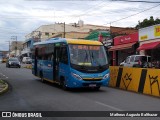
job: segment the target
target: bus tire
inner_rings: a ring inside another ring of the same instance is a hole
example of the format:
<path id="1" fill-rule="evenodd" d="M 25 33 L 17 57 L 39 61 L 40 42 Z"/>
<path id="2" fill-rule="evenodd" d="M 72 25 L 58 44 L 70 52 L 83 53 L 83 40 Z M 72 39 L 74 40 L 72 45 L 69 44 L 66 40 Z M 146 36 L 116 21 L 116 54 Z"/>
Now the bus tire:
<path id="1" fill-rule="evenodd" d="M 61 86 L 63 90 L 68 90 L 68 87 L 66 86 L 66 82 L 64 78 L 65 77 L 61 77 Z"/>
<path id="2" fill-rule="evenodd" d="M 66 86 L 66 82 L 67 81 L 63 80 L 62 85 L 63 90 L 68 90 L 68 87 Z"/>

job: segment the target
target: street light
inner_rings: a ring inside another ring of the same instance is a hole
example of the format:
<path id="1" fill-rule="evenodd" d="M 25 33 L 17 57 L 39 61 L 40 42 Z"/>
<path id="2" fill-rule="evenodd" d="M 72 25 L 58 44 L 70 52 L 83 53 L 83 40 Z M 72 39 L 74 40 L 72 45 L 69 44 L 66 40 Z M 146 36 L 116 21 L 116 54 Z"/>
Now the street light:
<path id="1" fill-rule="evenodd" d="M 5 41 L 9 43 L 9 58 L 10 56 L 10 41 Z"/>

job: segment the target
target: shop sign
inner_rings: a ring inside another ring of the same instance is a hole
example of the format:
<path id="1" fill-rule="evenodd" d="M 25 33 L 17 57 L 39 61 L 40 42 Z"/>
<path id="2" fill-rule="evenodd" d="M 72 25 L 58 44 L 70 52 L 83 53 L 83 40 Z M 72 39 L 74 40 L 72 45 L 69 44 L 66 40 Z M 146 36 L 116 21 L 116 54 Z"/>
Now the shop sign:
<path id="1" fill-rule="evenodd" d="M 160 24 L 156 25 L 155 25 L 140 29 L 139 30 L 139 41 L 153 40 L 157 38 L 160 38 Z"/>
<path id="2" fill-rule="evenodd" d="M 155 26 L 154 29 L 154 33 L 155 37 L 160 37 L 160 26 Z"/>
<path id="3" fill-rule="evenodd" d="M 120 42 L 122 42 L 122 43 L 126 41 L 130 41 L 131 39 L 131 37 L 129 35 L 128 37 L 122 38 L 121 37 Z"/>
<path id="4" fill-rule="evenodd" d="M 138 40 L 138 32 L 132 34 L 121 36 L 119 36 L 114 38 L 114 45 L 117 45 L 131 43 L 139 41 Z"/>
<path id="5" fill-rule="evenodd" d="M 145 40 L 148 39 L 148 36 L 146 35 L 140 37 L 141 40 Z"/>

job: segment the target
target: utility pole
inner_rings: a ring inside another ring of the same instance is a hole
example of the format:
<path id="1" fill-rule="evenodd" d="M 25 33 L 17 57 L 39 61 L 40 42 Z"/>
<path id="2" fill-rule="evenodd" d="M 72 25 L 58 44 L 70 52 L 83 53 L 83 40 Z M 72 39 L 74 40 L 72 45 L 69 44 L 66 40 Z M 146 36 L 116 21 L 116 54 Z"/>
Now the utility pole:
<path id="1" fill-rule="evenodd" d="M 110 28 L 109 30 L 110 34 L 110 38 L 111 36 L 111 21 L 110 24 Z"/>
<path id="2" fill-rule="evenodd" d="M 15 40 L 16 45 L 15 46 L 15 56 L 17 56 L 17 36 L 11 36 L 11 39 Z"/>
<path id="3" fill-rule="evenodd" d="M 38 35 L 39 37 L 40 42 L 41 40 L 41 31 L 36 31 L 40 33 Z"/>
<path id="4" fill-rule="evenodd" d="M 65 37 L 66 32 L 65 29 L 65 21 L 64 23 L 64 39 Z"/>
<path id="5" fill-rule="evenodd" d="M 5 41 L 9 43 L 9 58 L 10 56 L 10 41 Z"/>

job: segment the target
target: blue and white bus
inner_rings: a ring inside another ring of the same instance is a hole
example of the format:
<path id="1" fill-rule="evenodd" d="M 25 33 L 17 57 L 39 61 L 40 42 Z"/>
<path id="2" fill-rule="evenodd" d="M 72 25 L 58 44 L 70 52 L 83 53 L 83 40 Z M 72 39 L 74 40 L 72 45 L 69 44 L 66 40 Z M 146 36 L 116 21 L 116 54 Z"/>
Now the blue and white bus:
<path id="1" fill-rule="evenodd" d="M 109 68 L 108 57 L 107 57 L 105 49 L 101 42 L 96 41 L 82 40 L 77 39 L 55 38 L 51 38 L 46 41 L 34 43 L 34 46 L 32 52 L 32 72 L 35 76 L 40 77 L 43 82 L 48 81 L 53 83 L 57 83 L 63 87 L 63 89 L 72 88 L 89 87 L 93 88 L 97 90 L 102 86 L 107 86 L 109 82 L 110 77 L 109 72 Z"/>

